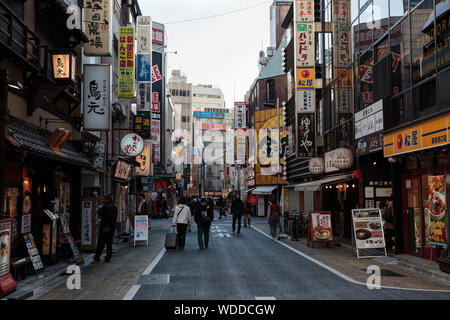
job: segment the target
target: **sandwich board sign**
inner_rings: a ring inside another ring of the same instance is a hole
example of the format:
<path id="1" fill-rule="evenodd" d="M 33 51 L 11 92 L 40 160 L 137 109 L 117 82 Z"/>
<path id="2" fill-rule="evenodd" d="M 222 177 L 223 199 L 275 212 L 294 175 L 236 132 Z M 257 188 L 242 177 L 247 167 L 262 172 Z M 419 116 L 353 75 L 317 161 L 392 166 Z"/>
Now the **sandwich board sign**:
<path id="1" fill-rule="evenodd" d="M 136 246 L 136 242 L 139 241 L 146 241 L 148 247 L 148 227 L 149 223 L 148 220 L 148 216 L 144 215 L 136 215 L 135 218 L 134 242 L 134 246 Z"/>
<path id="2" fill-rule="evenodd" d="M 356 249 L 358 259 L 361 258 L 371 258 L 383 256 L 386 256 L 386 248 L 384 236 L 383 225 L 381 214 L 381 210 L 377 208 L 368 208 L 364 209 L 352 209 L 353 233 L 354 242 Z"/>

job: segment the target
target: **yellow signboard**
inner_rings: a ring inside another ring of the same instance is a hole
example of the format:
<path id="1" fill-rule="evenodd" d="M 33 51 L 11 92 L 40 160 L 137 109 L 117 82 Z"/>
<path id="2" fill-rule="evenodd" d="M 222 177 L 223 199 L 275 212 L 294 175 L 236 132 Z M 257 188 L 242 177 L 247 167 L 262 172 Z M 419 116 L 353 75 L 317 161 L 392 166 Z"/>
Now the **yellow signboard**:
<path id="1" fill-rule="evenodd" d="M 388 134 L 384 136 L 384 156 L 387 157 L 419 150 L 426 149 L 448 144 L 450 119 L 450 115 L 446 115 L 417 125 Z"/>
<path id="2" fill-rule="evenodd" d="M 134 45 L 134 40 L 135 40 L 133 27 L 119 27 L 119 64 L 118 87 L 118 96 L 122 98 L 134 98 L 134 89 L 135 77 L 134 72 L 135 68 Z"/>
<path id="3" fill-rule="evenodd" d="M 315 86 L 315 82 L 314 84 L 315 78 L 315 69 L 313 68 L 297 68 L 297 72 L 296 70 L 297 75 L 296 80 L 297 78 L 297 88 L 303 89 L 308 88 L 314 88 Z"/>
<path id="4" fill-rule="evenodd" d="M 337 83 L 337 87 L 340 88 L 352 88 L 352 69 L 350 68 L 335 68 L 335 78 L 338 78 Z"/>

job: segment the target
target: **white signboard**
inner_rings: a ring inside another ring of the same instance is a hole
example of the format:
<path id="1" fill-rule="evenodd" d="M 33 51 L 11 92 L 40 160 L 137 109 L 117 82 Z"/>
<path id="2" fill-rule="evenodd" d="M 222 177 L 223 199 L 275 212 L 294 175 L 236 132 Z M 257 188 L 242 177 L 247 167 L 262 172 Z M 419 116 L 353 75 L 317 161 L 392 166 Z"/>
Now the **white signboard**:
<path id="1" fill-rule="evenodd" d="M 137 54 L 152 54 L 152 22 L 150 16 L 138 16 L 137 19 Z"/>
<path id="2" fill-rule="evenodd" d="M 127 156 L 134 157 L 138 155 L 143 151 L 144 147 L 144 141 L 142 137 L 135 133 L 131 133 L 124 136 L 121 141 L 121 151 L 127 155 Z"/>
<path id="3" fill-rule="evenodd" d="M 32 232 L 31 231 L 31 214 L 23 214 L 22 216 L 22 220 L 21 233 L 23 234 Z"/>
<path id="4" fill-rule="evenodd" d="M 81 244 L 84 246 L 88 246 L 92 245 L 92 210 L 93 202 L 91 201 L 82 201 L 82 227 Z"/>
<path id="5" fill-rule="evenodd" d="M 354 235 L 358 258 L 371 258 L 386 255 L 385 243 L 384 236 L 381 213 L 381 210 L 376 208 L 367 208 L 363 209 L 352 209 L 352 215 Z M 366 254 L 361 255 L 363 249 Z M 379 249 L 377 250 L 364 250 L 366 249 Z"/>
<path id="6" fill-rule="evenodd" d="M 237 129 L 241 129 L 246 128 L 246 106 L 245 102 L 235 102 L 235 128 Z"/>
<path id="7" fill-rule="evenodd" d="M 151 167 L 151 141 L 145 141 L 144 144 L 144 148 L 142 153 L 136 157 L 136 161 L 141 165 L 138 167 L 136 167 L 136 175 L 139 176 L 149 176 L 151 175 L 150 171 Z"/>
<path id="8" fill-rule="evenodd" d="M 295 21 L 298 22 L 309 22 L 313 23 L 314 21 L 314 0 L 296 0 L 295 3 L 295 8 L 296 14 Z"/>
<path id="9" fill-rule="evenodd" d="M 344 89 L 338 88 L 336 91 L 337 96 L 337 100 L 339 113 L 351 113 L 352 93 L 352 89 Z"/>
<path id="10" fill-rule="evenodd" d="M 134 239 L 134 245 L 136 245 L 136 241 L 146 241 L 148 247 L 148 216 L 144 215 L 136 215 L 135 218 Z"/>
<path id="11" fill-rule="evenodd" d="M 84 0 L 84 32 L 89 40 L 84 46 L 84 54 L 87 56 L 111 56 L 111 51 L 112 27 L 111 12 L 112 8 L 111 4 L 111 0 Z"/>
<path id="12" fill-rule="evenodd" d="M 376 188 L 375 193 L 377 198 L 380 197 L 391 197 L 392 193 L 392 188 Z"/>
<path id="13" fill-rule="evenodd" d="M 98 154 L 95 159 L 94 162 L 94 166 L 97 170 L 102 171 L 104 170 L 105 150 L 106 150 L 105 145 L 106 147 L 105 143 L 99 141 L 97 142 L 96 143 L 96 151 Z"/>
<path id="14" fill-rule="evenodd" d="M 298 96 L 297 111 L 300 113 L 314 113 L 315 111 L 315 90 L 313 89 L 299 89 L 298 92 Z"/>
<path id="15" fill-rule="evenodd" d="M 246 139 L 245 135 L 236 135 L 236 164 L 245 164 L 246 148 Z"/>
<path id="16" fill-rule="evenodd" d="M 374 188 L 372 187 L 365 187 L 365 197 L 368 198 L 374 198 Z"/>
<path id="17" fill-rule="evenodd" d="M 315 42 L 314 23 L 296 23 L 296 45 L 297 49 L 296 56 L 296 67 L 311 67 L 315 66 Z"/>
<path id="18" fill-rule="evenodd" d="M 83 81 L 83 126 L 84 130 L 109 130 L 111 121 L 110 112 L 111 90 L 110 92 L 111 82 L 111 65 L 96 65 L 84 64 Z"/>
<path id="19" fill-rule="evenodd" d="M 379 100 L 379 101 L 356 113 L 355 114 L 355 138 L 357 139 L 379 131 L 383 130 L 383 100 Z"/>

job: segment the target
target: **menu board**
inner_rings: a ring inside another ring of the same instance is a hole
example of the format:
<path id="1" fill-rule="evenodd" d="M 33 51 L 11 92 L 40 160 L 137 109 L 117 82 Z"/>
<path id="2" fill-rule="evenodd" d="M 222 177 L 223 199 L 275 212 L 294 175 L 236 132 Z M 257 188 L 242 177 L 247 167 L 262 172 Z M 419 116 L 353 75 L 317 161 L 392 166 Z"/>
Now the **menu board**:
<path id="1" fill-rule="evenodd" d="M 11 233 L 11 220 L 5 220 L 0 222 L 0 277 L 5 275 L 10 272 L 10 267 Z"/>
<path id="2" fill-rule="evenodd" d="M 331 212 L 327 211 L 311 211 L 309 219 L 308 236 L 308 246 L 311 242 L 312 248 L 314 243 L 315 242 L 330 242 L 333 246 L 333 236 L 331 218 Z"/>
<path id="3" fill-rule="evenodd" d="M 136 241 L 146 241 L 148 246 L 148 216 L 144 215 L 136 215 L 135 218 L 135 230 L 134 245 L 136 245 Z"/>
<path id="4" fill-rule="evenodd" d="M 41 260 L 39 253 L 36 247 L 34 239 L 31 233 L 25 233 L 27 234 L 23 234 L 23 236 L 28 252 L 29 255 L 31 259 L 33 267 L 36 272 L 41 271 L 44 267 Z"/>
<path id="5" fill-rule="evenodd" d="M 377 257 L 381 255 L 386 255 L 385 244 L 381 211 L 377 208 L 366 208 L 364 209 L 352 209 L 352 215 L 354 235 L 358 258 L 362 257 L 364 258 Z M 361 250 L 365 250 L 368 249 L 362 256 L 361 254 Z"/>
<path id="6" fill-rule="evenodd" d="M 79 252 L 77 247 L 76 246 L 72 237 L 71 234 L 65 234 L 67 240 L 74 255 L 76 262 L 77 265 L 83 265 L 84 263 L 84 261 Z"/>

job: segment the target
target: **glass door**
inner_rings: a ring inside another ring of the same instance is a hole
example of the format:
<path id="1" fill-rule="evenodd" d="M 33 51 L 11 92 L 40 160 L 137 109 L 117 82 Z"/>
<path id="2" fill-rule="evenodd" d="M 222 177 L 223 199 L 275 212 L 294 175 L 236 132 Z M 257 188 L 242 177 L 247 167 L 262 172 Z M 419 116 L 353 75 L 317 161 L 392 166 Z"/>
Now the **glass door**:
<path id="1" fill-rule="evenodd" d="M 423 240 L 423 228 L 421 211 L 420 186 L 418 177 L 410 177 L 405 179 L 406 200 L 406 214 L 408 233 L 408 250 L 410 254 L 422 256 Z"/>

